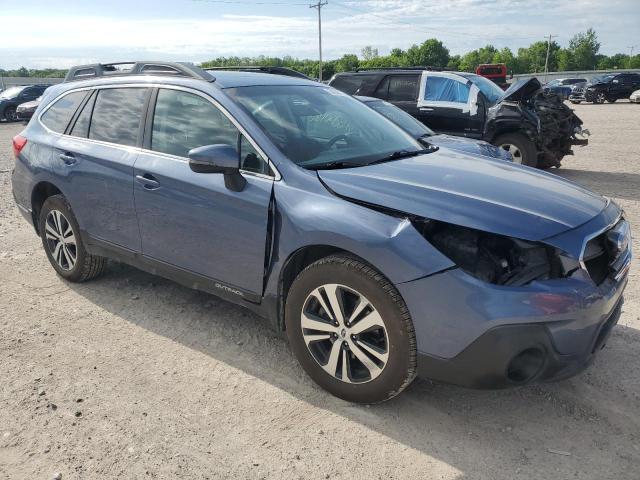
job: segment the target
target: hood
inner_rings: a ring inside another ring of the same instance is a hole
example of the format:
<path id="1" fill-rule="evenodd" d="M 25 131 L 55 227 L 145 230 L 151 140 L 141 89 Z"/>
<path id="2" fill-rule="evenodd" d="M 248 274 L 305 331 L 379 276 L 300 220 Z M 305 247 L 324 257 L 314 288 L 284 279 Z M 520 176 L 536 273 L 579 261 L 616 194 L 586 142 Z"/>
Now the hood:
<path id="1" fill-rule="evenodd" d="M 511 85 L 505 92 L 501 100 L 502 101 L 507 100 L 517 102 L 529 99 L 536 95 L 542 88 L 541 83 L 535 78 L 519 80 Z"/>
<path id="2" fill-rule="evenodd" d="M 36 109 L 40 102 L 39 100 L 34 100 L 32 101 L 31 101 L 20 104 L 18 108 L 25 109 L 32 109 L 30 108 Z"/>
<path id="3" fill-rule="evenodd" d="M 512 157 L 508 152 L 485 141 L 447 135 L 441 134 L 436 135 L 431 135 L 426 137 L 422 137 L 424 141 L 442 148 L 446 148 L 472 155 L 475 155 L 504 160 L 508 161 L 512 161 Z"/>
<path id="4" fill-rule="evenodd" d="M 317 171 L 318 175 L 328 188 L 342 197 L 418 216 L 527 240 L 541 240 L 574 228 L 590 220 L 606 207 L 606 199 L 579 186 L 554 175 L 507 162 L 500 162 L 450 151 L 440 150 L 436 152 L 396 161 L 355 168 Z"/>

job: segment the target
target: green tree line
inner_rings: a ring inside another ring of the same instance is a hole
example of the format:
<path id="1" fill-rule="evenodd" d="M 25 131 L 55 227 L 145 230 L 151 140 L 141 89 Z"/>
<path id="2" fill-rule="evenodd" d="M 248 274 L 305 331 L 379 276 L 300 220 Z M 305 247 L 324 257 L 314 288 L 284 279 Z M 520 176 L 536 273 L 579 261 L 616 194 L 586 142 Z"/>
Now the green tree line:
<path id="1" fill-rule="evenodd" d="M 323 78 L 328 80 L 334 73 L 362 68 L 398 67 L 417 66 L 434 66 L 453 70 L 473 72 L 480 63 L 505 63 L 509 72 L 516 74 L 523 74 L 544 72 L 546 54 L 549 47 L 548 71 L 559 71 L 640 68 L 640 55 L 631 56 L 621 53 L 610 56 L 599 54 L 601 45 L 594 30 L 590 28 L 573 36 L 565 49 L 554 41 L 549 44 L 544 40 L 534 42 L 525 48 L 519 48 L 516 53 L 507 47 L 499 49 L 490 44 L 468 52 L 463 55 L 451 55 L 449 49 L 439 40 L 433 38 L 412 46 L 407 49 L 395 48 L 387 55 L 379 55 L 378 49 L 368 46 L 363 48 L 360 56 L 353 54 L 345 54 L 341 58 L 323 62 Z M 259 66 L 282 66 L 291 68 L 314 78 L 318 78 L 319 68 L 319 61 L 310 59 L 300 59 L 289 56 L 279 57 L 270 57 L 261 55 L 254 57 L 219 57 L 202 63 L 202 67 Z M 7 76 L 42 77 L 63 77 L 67 71 L 63 69 L 27 69 L 22 67 L 16 70 L 0 70 L 0 75 Z"/>

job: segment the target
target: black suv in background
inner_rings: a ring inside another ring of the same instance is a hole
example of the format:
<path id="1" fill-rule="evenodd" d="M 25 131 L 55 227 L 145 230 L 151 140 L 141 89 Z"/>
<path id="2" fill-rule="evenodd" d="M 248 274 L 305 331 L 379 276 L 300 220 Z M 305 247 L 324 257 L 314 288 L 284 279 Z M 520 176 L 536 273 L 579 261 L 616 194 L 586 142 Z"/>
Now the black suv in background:
<path id="1" fill-rule="evenodd" d="M 609 74 L 593 77 L 582 90 L 575 89 L 569 97 L 569 100 L 573 103 L 579 103 L 583 101 L 591 102 L 601 104 L 606 101 L 612 103 L 619 99 L 627 99 L 633 91 L 640 89 L 640 73 L 618 73 L 616 74 Z"/>
<path id="2" fill-rule="evenodd" d="M 23 103 L 32 101 L 40 97 L 49 86 L 50 85 L 31 85 L 27 86 L 13 86 L 0 93 L 0 119 L 3 119 L 7 121 L 13 121 L 17 120 L 17 107 Z"/>
<path id="3" fill-rule="evenodd" d="M 485 140 L 510 152 L 514 162 L 534 167 L 546 168 L 559 165 L 564 155 L 572 154 L 571 146 L 587 144 L 587 139 L 575 137 L 582 133 L 582 121 L 555 95 L 545 95 L 539 81 L 534 78 L 516 82 L 505 92 L 490 80 L 472 73 L 433 70 L 426 67 L 400 68 L 337 73 L 330 81 L 330 85 L 348 94 L 381 98 L 404 110 L 438 133 L 461 136 Z"/>

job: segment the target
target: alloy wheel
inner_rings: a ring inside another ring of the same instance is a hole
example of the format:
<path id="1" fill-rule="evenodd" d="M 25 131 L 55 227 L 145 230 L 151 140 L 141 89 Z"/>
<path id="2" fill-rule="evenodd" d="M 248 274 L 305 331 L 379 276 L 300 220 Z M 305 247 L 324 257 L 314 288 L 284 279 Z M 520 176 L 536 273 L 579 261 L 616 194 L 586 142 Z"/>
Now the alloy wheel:
<path id="1" fill-rule="evenodd" d="M 511 155 L 513 159 L 513 163 L 520 164 L 524 163 L 523 162 L 522 153 L 520 149 L 516 146 L 512 144 L 503 144 L 499 147 L 503 149 L 503 150 L 508 151 Z"/>
<path id="2" fill-rule="evenodd" d="M 599 93 L 596 98 L 596 103 L 601 104 L 603 104 L 605 101 L 605 94 L 603 93 Z"/>
<path id="3" fill-rule="evenodd" d="M 380 314 L 368 299 L 354 289 L 338 284 L 325 284 L 312 291 L 305 300 L 301 315 L 301 324 L 303 337 L 309 351 L 317 363 L 334 378 L 346 383 L 366 383 L 378 377 L 387 365 L 389 354 L 389 342 L 386 326 Z"/>
<path id="4" fill-rule="evenodd" d="M 45 228 L 45 236 L 47 245 L 51 255 L 60 268 L 68 271 L 73 269 L 76 263 L 77 257 L 77 248 L 76 239 L 71 224 L 65 216 L 59 210 L 51 210 L 46 217 Z"/>

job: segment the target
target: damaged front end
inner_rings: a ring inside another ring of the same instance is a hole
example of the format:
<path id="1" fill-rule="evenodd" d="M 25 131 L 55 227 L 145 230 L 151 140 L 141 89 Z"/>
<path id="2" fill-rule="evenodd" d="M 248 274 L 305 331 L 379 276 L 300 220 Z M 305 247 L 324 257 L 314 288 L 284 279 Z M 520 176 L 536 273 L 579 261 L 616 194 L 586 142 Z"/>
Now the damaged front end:
<path id="1" fill-rule="evenodd" d="M 573 155 L 572 146 L 576 145 L 583 146 L 588 144 L 589 131 L 582 128 L 582 120 L 562 100 L 558 95 L 552 92 L 545 94 L 540 90 L 533 99 L 533 106 L 540 120 L 540 128 L 541 152 L 538 165 L 542 167 L 558 167 L 564 155 Z"/>
<path id="2" fill-rule="evenodd" d="M 415 218 L 412 222 L 415 228 L 437 249 L 468 274 L 480 280 L 491 284 L 516 287 L 527 285 L 532 282 L 567 277 L 580 267 L 578 261 L 568 256 L 556 248 L 537 242 L 533 242 L 433 220 Z"/>
<path id="3" fill-rule="evenodd" d="M 559 167 L 563 156 L 573 154 L 572 147 L 576 145 L 587 145 L 589 131 L 582 128 L 582 120 L 562 100 L 559 96 L 552 92 L 544 93 L 540 82 L 534 78 L 513 84 L 498 103 L 488 109 L 485 136 L 492 139 L 503 133 L 516 131 L 524 133 L 535 144 L 538 154 L 538 167 L 542 168 Z"/>

